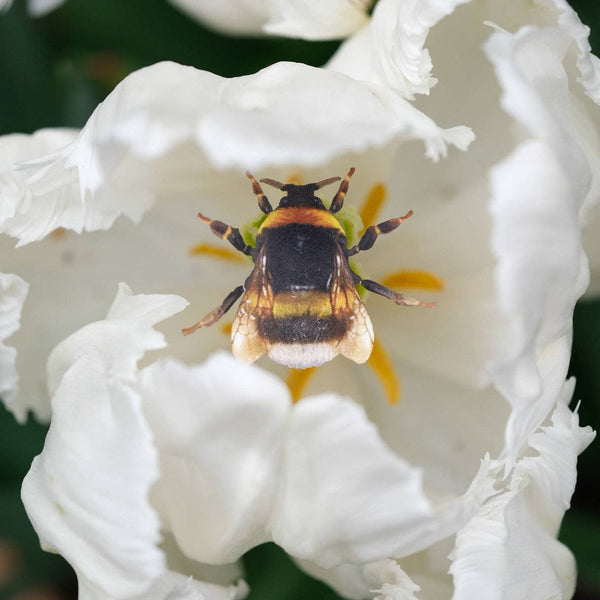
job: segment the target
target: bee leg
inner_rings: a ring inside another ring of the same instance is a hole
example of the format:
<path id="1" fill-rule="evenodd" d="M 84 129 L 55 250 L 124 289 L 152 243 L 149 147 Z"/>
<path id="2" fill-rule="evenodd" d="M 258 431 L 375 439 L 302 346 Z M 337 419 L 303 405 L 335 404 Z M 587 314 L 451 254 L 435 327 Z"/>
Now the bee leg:
<path id="1" fill-rule="evenodd" d="M 215 220 L 205 217 L 202 213 L 198 213 L 198 217 L 204 222 L 209 225 L 212 232 L 218 237 L 228 241 L 239 251 L 249 256 L 253 256 L 253 248 L 245 243 L 239 229 L 232 227 L 221 221 Z"/>
<path id="2" fill-rule="evenodd" d="M 409 218 L 413 213 L 412 209 L 402 217 L 390 219 L 376 225 L 368 227 L 362 236 L 358 244 L 347 250 L 347 256 L 351 256 L 361 251 L 369 250 L 374 244 L 379 234 L 385 234 L 390 232 L 397 228 L 402 222 Z"/>
<path id="3" fill-rule="evenodd" d="M 259 183 L 249 171 L 246 171 L 246 175 L 250 180 L 252 184 L 253 193 L 257 196 L 258 202 L 259 207 L 262 212 L 266 214 L 270 213 L 273 209 L 268 199 L 265 195 Z M 278 181 L 273 183 L 279 183 Z"/>
<path id="4" fill-rule="evenodd" d="M 345 196 L 347 192 L 349 185 L 350 178 L 351 178 L 355 171 L 355 167 L 352 167 L 340 185 L 338 190 L 331 203 L 329 210 L 332 213 L 336 213 L 342 208 Z"/>
<path id="5" fill-rule="evenodd" d="M 240 285 L 227 295 L 221 305 L 209 313 L 194 325 L 190 327 L 182 329 L 183 335 L 188 335 L 192 333 L 200 327 L 207 327 L 212 325 L 216 322 L 228 311 L 241 295 L 244 290 L 244 286 Z"/>
<path id="6" fill-rule="evenodd" d="M 357 284 L 358 282 L 366 289 L 375 293 L 383 296 L 394 301 L 396 304 L 406 306 L 416 306 L 431 307 L 435 306 L 435 302 L 426 303 L 405 295 L 398 293 L 375 281 L 358 278 Z"/>

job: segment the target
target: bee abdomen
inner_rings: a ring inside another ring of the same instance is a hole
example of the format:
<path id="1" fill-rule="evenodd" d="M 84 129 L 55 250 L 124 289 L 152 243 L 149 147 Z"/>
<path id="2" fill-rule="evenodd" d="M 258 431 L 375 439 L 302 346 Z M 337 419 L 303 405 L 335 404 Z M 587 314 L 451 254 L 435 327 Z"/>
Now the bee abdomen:
<path id="1" fill-rule="evenodd" d="M 313 343 L 321 341 L 340 339 L 346 333 L 347 325 L 333 313 L 329 294 L 313 290 L 300 291 L 296 290 L 275 294 L 273 301 L 273 310 L 271 315 L 262 317 L 258 325 L 259 334 L 272 342 L 299 343 Z"/>
<path id="2" fill-rule="evenodd" d="M 290 344 L 282 343 L 275 343 L 270 346 L 268 352 L 268 356 L 274 361 L 290 368 L 303 369 L 320 366 L 334 358 L 339 353 L 331 344 L 325 343 Z"/>

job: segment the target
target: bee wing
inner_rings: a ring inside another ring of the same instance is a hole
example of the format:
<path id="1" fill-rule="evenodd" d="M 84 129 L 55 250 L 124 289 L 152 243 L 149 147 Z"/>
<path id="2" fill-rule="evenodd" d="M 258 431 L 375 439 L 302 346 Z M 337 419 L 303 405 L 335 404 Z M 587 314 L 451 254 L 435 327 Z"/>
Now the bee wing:
<path id="1" fill-rule="evenodd" d="M 334 315 L 348 323 L 348 328 L 344 336 L 336 343 L 335 347 L 338 352 L 357 363 L 365 363 L 371 355 L 374 341 L 374 332 L 370 318 L 355 286 L 355 282 L 346 257 L 341 250 L 335 254 L 335 263 L 331 289 L 331 304 Z"/>
<path id="2" fill-rule="evenodd" d="M 261 318 L 272 315 L 273 301 L 273 292 L 270 283 L 270 277 L 266 269 L 266 258 L 262 251 L 258 257 L 255 267 L 245 285 L 245 292 L 243 296 L 237 313 L 232 325 L 232 351 L 235 357 L 250 364 L 268 352 L 268 346 L 266 340 L 261 336 L 258 330 L 258 323 Z"/>

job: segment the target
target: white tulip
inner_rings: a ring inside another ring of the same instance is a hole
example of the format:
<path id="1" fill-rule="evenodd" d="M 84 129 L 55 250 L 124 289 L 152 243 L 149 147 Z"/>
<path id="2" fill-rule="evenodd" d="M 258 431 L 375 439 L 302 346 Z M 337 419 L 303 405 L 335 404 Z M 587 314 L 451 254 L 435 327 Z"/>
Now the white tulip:
<path id="1" fill-rule="evenodd" d="M 7 342 L 16 348 L 21 393 L 9 361 L 8 407 L 22 420 L 28 410 L 53 419 L 48 441 L 23 485 L 28 512 L 45 545 L 61 551 L 76 568 L 85 597 L 163 597 L 187 575 L 192 577 L 181 597 L 196 597 L 209 585 L 219 599 L 245 593 L 235 562 L 248 549 L 270 539 L 285 549 L 301 567 L 351 598 L 567 598 L 574 592 L 574 558 L 555 538 L 575 485 L 577 456 L 594 437 L 568 408 L 574 384 L 566 379 L 572 334 L 572 311 L 590 276 L 582 241 L 583 224 L 593 220 L 600 188 L 600 69 L 587 44 L 587 32 L 565 2 L 502 6 L 481 2 L 380 0 L 369 22 L 344 43 L 325 71 L 283 62 L 250 76 L 227 80 L 166 62 L 130 75 L 99 107 L 81 132 L 51 130 L 0 139 L 1 229 L 20 241 L 16 250 L 1 239 L 5 270 L 21 275 L 31 285 L 18 330 Z M 286 377 L 297 404 L 277 376 L 219 355 L 198 366 L 188 366 L 229 345 L 218 325 L 183 339 L 179 331 L 219 304 L 251 271 L 249 262 L 215 258 L 217 241 L 194 216 L 198 211 L 237 226 L 257 213 L 244 169 L 260 177 L 313 181 L 345 173 L 351 165 L 357 168 L 345 203 L 362 208 L 365 220 L 387 193 L 377 220 L 414 212 L 414 216 L 359 259 L 361 272 L 392 285 L 425 288 L 414 294 L 437 303 L 434 309 L 404 308 L 372 295 L 366 300 L 379 344 L 367 367 L 339 358 L 302 379 L 261 359 L 260 365 Z M 127 281 L 137 291 L 178 293 L 192 306 L 161 324 L 168 343 L 163 358 L 135 367 L 143 352 L 164 344 L 151 325 L 183 309 L 183 299 L 170 296 L 133 296 L 123 287 L 106 320 L 103 315 L 117 281 Z M 5 339 L 15 330 L 24 291 L 9 296 Z M 49 404 L 42 369 L 50 350 L 69 333 L 48 360 Z M 86 234 L 48 234 L 60 227 Z M 200 241 L 202 256 L 188 254 Z"/>

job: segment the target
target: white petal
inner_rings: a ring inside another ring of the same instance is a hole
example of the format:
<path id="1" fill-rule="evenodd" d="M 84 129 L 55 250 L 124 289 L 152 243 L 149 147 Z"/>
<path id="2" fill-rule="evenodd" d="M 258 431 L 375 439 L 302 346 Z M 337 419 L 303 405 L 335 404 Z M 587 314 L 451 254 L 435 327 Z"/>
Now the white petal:
<path id="1" fill-rule="evenodd" d="M 49 356 L 47 369 L 48 379 L 48 388 L 51 395 L 55 392 L 63 376 L 84 352 L 88 356 L 97 360 L 104 365 L 110 375 L 126 381 L 133 381 L 137 364 L 147 350 L 162 348 L 166 345 L 164 336 L 152 328 L 153 325 L 182 310 L 188 302 L 179 296 L 169 295 L 133 295 L 127 284 L 120 284 L 118 293 L 106 319 L 83 327 L 58 345 Z"/>
<path id="2" fill-rule="evenodd" d="M 167 567 L 171 573 L 177 573 L 193 579 L 199 582 L 207 582 L 217 585 L 227 587 L 243 582 L 244 568 L 241 561 L 218 565 L 213 565 L 199 562 L 191 558 L 182 551 L 173 535 L 163 528 L 162 531 L 162 540 L 160 546 L 166 557 L 167 561 Z"/>
<path id="3" fill-rule="evenodd" d="M 31 17 L 40 17 L 50 12 L 62 4 L 65 0 L 28 0 L 28 11 Z M 7 10 L 11 7 L 13 0 L 0 0 L 0 11 Z"/>
<path id="4" fill-rule="evenodd" d="M 168 0 L 189 16 L 216 30 L 226 34 L 256 34 L 260 32 L 268 14 L 268 3 L 264 0 Z"/>
<path id="5" fill-rule="evenodd" d="M 591 53 L 591 47 L 588 39 L 590 32 L 589 27 L 581 23 L 579 18 L 574 10 L 566 0 L 553 0 L 559 13 L 557 20 L 559 25 L 563 30 L 567 31 L 575 42 L 577 47 L 577 64 L 580 74 L 578 81 L 582 84 L 585 89 L 587 94 L 598 104 L 600 104 L 600 59 Z"/>
<path id="6" fill-rule="evenodd" d="M 266 32 L 272 34 L 313 40 L 322 39 L 333 39 L 346 36 L 364 25 L 368 20 L 367 12 L 368 0 L 322 0 L 316 3 L 310 3 L 294 0 L 169 0 L 175 5 L 192 17 L 206 25 L 227 34 L 258 34 Z"/>
<path id="7" fill-rule="evenodd" d="M 513 153 L 493 169 L 491 177 L 492 198 L 491 209 L 494 220 L 492 244 L 498 258 L 497 283 L 502 310 L 513 317 L 513 327 L 517 337 L 512 358 L 493 365 L 493 376 L 496 384 L 516 409 L 507 430 L 507 441 L 513 452 L 541 422 L 552 405 L 554 396 L 547 389 L 558 386 L 566 374 L 574 304 L 588 283 L 588 265 L 581 246 L 580 217 L 582 205 L 597 201 L 598 148 L 592 149 L 588 143 L 579 144 L 577 110 L 570 111 L 568 79 L 561 61 L 570 41 L 558 31 L 529 29 L 513 35 L 503 32 L 494 33 L 486 47 L 504 91 L 502 101 L 505 110 L 519 121 L 533 139 L 521 143 Z M 548 379 L 543 393 L 543 376 Z M 533 402 L 536 397 L 545 401 Z"/>
<path id="8" fill-rule="evenodd" d="M 527 488 L 524 498 L 529 510 L 544 529 L 552 534 L 557 535 L 564 512 L 570 508 L 570 500 L 575 488 L 577 472 L 577 457 L 593 440 L 596 434 L 589 426 L 580 427 L 577 412 L 571 413 L 567 403 L 572 396 L 575 385 L 574 378 L 565 383 L 561 398 L 551 416 L 551 425 L 542 427 L 528 439 L 528 446 L 537 452 L 538 456 L 526 456 L 517 463 L 512 484 L 513 488 L 521 490 L 526 484 Z"/>
<path id="9" fill-rule="evenodd" d="M 78 195 L 75 175 L 72 170 L 65 170 L 58 157 L 56 168 L 44 170 L 45 178 L 43 184 L 39 186 L 28 180 L 26 171 L 19 167 L 21 163 L 41 155 L 50 155 L 71 143 L 78 136 L 75 130 L 59 129 L 53 130 L 49 129 L 36 132 L 30 136 L 19 134 L 7 135 L 0 138 L 0 231 L 20 239 L 23 244 L 43 237 L 58 227 L 65 227 L 81 230 L 87 214 L 92 208 L 87 208 Z"/>
<path id="10" fill-rule="evenodd" d="M 236 560 L 246 550 L 269 539 L 265 527 L 277 484 L 282 443 L 290 405 L 289 392 L 282 382 L 260 369 L 240 363 L 227 354 L 215 355 L 201 366 L 188 367 L 173 361 L 155 363 L 144 370 L 141 379 L 141 388 L 144 398 L 144 411 L 153 431 L 160 455 L 161 477 L 153 489 L 152 498 L 166 529 L 172 533 L 184 553 L 198 561 L 219 564 Z"/>
<path id="11" fill-rule="evenodd" d="M 197 304 L 173 324 L 170 319 L 165 328 L 170 333 L 169 340 L 178 343 L 197 359 L 205 358 L 211 348 L 219 347 L 219 336 L 226 340 L 216 327 L 206 331 L 202 339 L 183 338 L 180 329 L 199 319 L 198 311 L 207 312 L 219 303 L 231 281 L 243 281 L 246 265 L 227 264 L 211 274 L 211 259 L 190 256 L 188 251 L 191 246 L 212 236 L 209 229 L 202 226 L 196 216 L 199 208 L 206 211 L 207 200 L 179 201 L 176 206 L 161 204 L 147 216 L 143 227 L 137 227 L 127 220 L 121 220 L 107 232 L 97 232 L 81 236 L 68 232 L 49 236 L 41 242 L 14 249 L 9 237 L 0 236 L 0 253 L 9 271 L 20 274 L 30 285 L 28 300 L 24 305 L 20 328 L 10 340 L 17 350 L 16 366 L 20 376 L 20 388 L 16 404 L 32 410 L 38 419 L 47 420 L 50 413 L 49 398 L 46 392 L 46 363 L 51 350 L 67 336 L 85 325 L 105 318 L 107 308 L 113 300 L 117 281 L 128 281 L 136 291 L 161 290 L 183 294 L 193 299 L 202 294 L 207 305 Z"/>
<path id="12" fill-rule="evenodd" d="M 163 554 L 158 548 L 160 522 L 148 500 L 149 487 L 158 476 L 158 459 L 152 444 L 151 433 L 142 414 L 139 395 L 117 379 L 109 376 L 108 365 L 96 356 L 85 355 L 82 347 L 83 355 L 73 363 L 63 377 L 53 400 L 53 418 L 42 454 L 35 459 L 23 485 L 22 496 L 29 517 L 45 548 L 60 552 L 74 568 L 88 599 L 126 598 L 140 594 L 165 571 Z"/>
<path id="13" fill-rule="evenodd" d="M 278 63 L 251 76 L 227 79 L 171 63 L 161 63 L 133 73 L 124 80 L 96 110 L 76 140 L 58 152 L 22 163 L 17 177 L 12 170 L 15 153 L 21 159 L 33 157 L 36 138 L 6 139 L 5 170 L 13 181 L 13 203 L 19 207 L 19 213 L 5 215 L 4 231 L 19 238 L 21 244 L 40 239 L 59 226 L 86 231 L 109 228 L 121 212 L 137 222 L 156 197 L 174 199 L 201 183 L 214 179 L 214 168 L 239 170 L 284 167 L 320 166 L 335 157 L 353 152 L 362 153 L 404 140 L 421 139 L 425 143 L 427 156 L 435 160 L 446 153 L 448 143 L 465 150 L 472 139 L 471 131 L 460 126 L 441 130 L 431 119 L 387 89 L 366 85 L 340 74 L 291 63 Z M 14 152 L 13 144 L 26 146 L 26 152 Z M 51 148 L 57 149 L 53 138 Z"/>
<path id="14" fill-rule="evenodd" d="M 451 571 L 455 579 L 454 600 L 458 600 L 485 597 L 491 600 L 506 598 L 517 600 L 544 600 L 551 597 L 570 598 L 574 591 L 575 563 L 569 551 L 552 536 L 539 530 L 525 508 L 519 495 L 515 492 L 505 492 L 485 505 L 480 516 L 473 519 L 472 523 L 457 535 L 457 546 Z"/>
<path id="15" fill-rule="evenodd" d="M 421 139 L 425 141 L 428 156 L 435 159 L 445 153 L 448 143 L 465 150 L 473 137 L 468 128 L 457 127 L 444 130 L 439 128 L 427 117 L 386 89 L 361 83 L 345 76 L 293 63 L 278 63 L 261 71 L 253 76 L 229 80 L 224 93 L 228 99 L 227 104 L 204 115 L 198 124 L 197 139 L 208 159 L 219 168 L 245 166 L 256 169 L 269 165 L 317 166 L 344 152 L 363 152 L 396 139 Z"/>
<path id="16" fill-rule="evenodd" d="M 575 566 L 573 558 L 568 549 L 555 539 L 562 516 L 568 507 L 575 483 L 577 455 L 592 441 L 594 434 L 589 427 L 579 428 L 577 416 L 568 410 L 567 401 L 573 390 L 573 381 L 567 384 L 552 416 L 552 425 L 545 427 L 530 437 L 529 445 L 538 455 L 523 458 L 518 462 L 507 489 L 487 502 L 468 526 L 458 534 L 451 570 L 455 580 L 455 600 L 480 597 L 540 600 L 554 596 L 568 598 L 573 594 L 575 583 Z"/>
<path id="17" fill-rule="evenodd" d="M 416 600 L 414 593 L 419 591 L 420 587 L 411 580 L 395 561 L 390 559 L 370 564 L 364 568 L 365 575 L 372 592 L 377 594 L 373 600 Z"/>
<path id="18" fill-rule="evenodd" d="M 41 17 L 54 10 L 63 4 L 65 0 L 29 0 L 28 5 L 28 10 L 31 16 L 37 17 Z"/>
<path id="19" fill-rule="evenodd" d="M 185 301 L 177 296 L 132 296 L 130 290 L 122 284 L 105 321 L 89 325 L 60 344 L 49 361 L 57 389 L 53 401 L 53 418 L 43 453 L 35 460 L 23 486 L 23 497 L 30 517 L 45 547 L 59 552 L 72 564 L 78 575 L 81 599 L 102 600 L 106 598 L 190 598 L 223 600 L 243 597 L 248 589 L 243 582 L 236 586 L 219 585 L 190 579 L 199 570 L 190 564 L 179 564 L 188 576 L 167 570 L 165 556 L 159 546 L 161 523 L 149 500 L 151 485 L 159 478 L 159 459 L 150 429 L 143 413 L 140 392 L 135 389 L 135 363 L 146 350 L 164 346 L 164 338 L 152 328 L 156 322 L 183 308 Z"/>
<path id="20" fill-rule="evenodd" d="M 493 197 L 491 207 L 494 218 L 493 247 L 498 259 L 496 276 L 501 306 L 505 312 L 515 315 L 514 323 L 519 339 L 516 344 L 511 362 L 498 367 L 497 383 L 508 397 L 522 396 L 530 398 L 539 392 L 540 385 L 535 365 L 536 355 L 545 345 L 570 331 L 573 305 L 588 284 L 587 263 L 580 244 L 578 206 L 573 202 L 577 195 L 570 184 L 569 175 L 550 149 L 542 143 L 529 142 L 522 145 L 505 161 L 496 167 L 492 174 Z"/>
<path id="21" fill-rule="evenodd" d="M 344 37 L 357 30 L 368 22 L 366 10 L 369 4 L 368 0 L 322 0 L 318 2 L 308 3 L 302 0 L 271 0 L 269 19 L 264 26 L 263 30 L 269 33 L 312 40 L 334 39 Z"/>
<path id="22" fill-rule="evenodd" d="M 223 586 L 204 582 L 169 570 L 147 590 L 142 594 L 130 600 L 240 600 L 246 597 L 249 590 L 247 584 L 242 580 L 236 585 Z"/>
<path id="23" fill-rule="evenodd" d="M 326 568 L 346 562 L 367 562 L 388 556 L 403 542 L 403 533 L 412 522 L 424 519 L 431 514 L 431 508 L 421 489 L 421 474 L 383 445 L 374 426 L 366 419 L 361 407 L 331 395 L 304 399 L 295 405 L 284 452 L 284 468 L 279 481 L 279 491 L 269 526 L 274 541 L 295 557 L 314 561 Z"/>
<path id="24" fill-rule="evenodd" d="M 430 270 L 444 280 L 444 288 L 440 293 L 414 292 L 423 301 L 432 300 L 438 302 L 432 310 L 417 310 L 405 309 L 379 298 L 368 299 L 368 307 L 373 313 L 374 329 L 398 363 L 406 368 L 414 367 L 443 376 L 449 382 L 457 383 L 468 390 L 481 390 L 490 382 L 489 367 L 490 361 L 510 356 L 514 350 L 514 334 L 507 326 L 510 322 L 499 309 L 498 302 L 494 294 L 494 279 L 492 267 L 474 270 L 463 274 L 446 274 L 442 246 L 453 249 L 452 234 L 448 234 L 438 247 L 435 238 L 422 238 L 431 241 L 426 245 L 436 247 L 440 252 L 439 268 Z M 426 265 L 418 262 L 405 262 L 403 254 L 398 254 L 403 265 Z"/>
<path id="25" fill-rule="evenodd" d="M 417 2 L 406 0 L 380 0 L 376 5 L 370 24 L 351 39 L 345 42 L 328 64 L 328 68 L 361 79 L 389 87 L 409 99 L 414 98 L 414 94 L 427 94 L 437 80 L 431 76 L 432 64 L 429 52 L 424 46 L 429 30 L 437 24 L 441 19 L 467 0 L 421 0 Z"/>
<path id="26" fill-rule="evenodd" d="M 397 360 L 399 377 L 402 385 L 402 397 L 398 405 L 392 406 L 383 398 L 376 398 L 374 392 L 365 403 L 370 418 L 377 424 L 380 436 L 397 454 L 423 470 L 426 493 L 438 506 L 452 499 L 461 498 L 481 469 L 481 460 L 488 451 L 492 457 L 501 454 L 504 443 L 504 429 L 511 409 L 507 402 L 493 389 L 472 389 L 431 373 L 430 369 L 405 366 L 403 360 Z M 356 392 L 364 397 L 377 383 L 367 370 Z"/>
<path id="27" fill-rule="evenodd" d="M 359 600 L 372 597 L 376 600 L 418 600 L 415 595 L 421 588 L 411 580 L 396 561 L 389 559 L 364 564 L 347 564 L 329 569 L 324 569 L 306 561 L 297 561 L 300 567 L 314 577 L 323 581 L 343 597 Z"/>
<path id="28" fill-rule="evenodd" d="M 4 341 L 12 335 L 19 327 L 22 307 L 25 301 L 29 287 L 27 283 L 17 275 L 0 273 L 0 398 L 8 409 L 13 413 L 19 422 L 24 422 L 26 418 L 26 408 L 16 401 L 19 380 L 15 365 L 16 359 L 16 349 L 5 345 Z"/>

